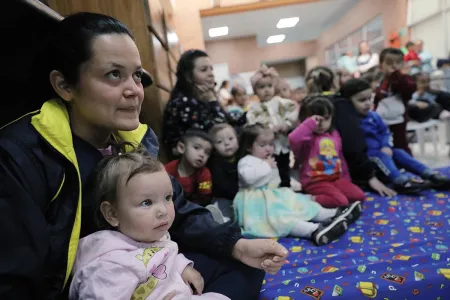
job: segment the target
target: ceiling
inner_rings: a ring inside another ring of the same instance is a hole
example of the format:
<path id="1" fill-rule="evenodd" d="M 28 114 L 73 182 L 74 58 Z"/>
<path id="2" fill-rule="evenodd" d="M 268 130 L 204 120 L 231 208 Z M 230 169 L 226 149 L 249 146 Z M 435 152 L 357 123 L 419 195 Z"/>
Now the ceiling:
<path id="1" fill-rule="evenodd" d="M 322 32 L 342 18 L 359 0 L 317 0 L 319 1 L 309 3 L 289 5 L 274 8 L 257 10 L 253 11 L 215 16 L 202 18 L 203 37 L 205 41 L 209 41 L 250 36 L 256 36 L 259 47 L 271 45 L 266 43 L 267 38 L 272 35 L 285 34 L 286 36 L 284 43 L 313 40 L 318 38 Z M 280 18 L 299 17 L 300 20 L 295 27 L 279 29 L 276 26 Z M 229 34 L 225 36 L 213 38 L 209 37 L 208 30 L 213 27 L 229 26 Z"/>

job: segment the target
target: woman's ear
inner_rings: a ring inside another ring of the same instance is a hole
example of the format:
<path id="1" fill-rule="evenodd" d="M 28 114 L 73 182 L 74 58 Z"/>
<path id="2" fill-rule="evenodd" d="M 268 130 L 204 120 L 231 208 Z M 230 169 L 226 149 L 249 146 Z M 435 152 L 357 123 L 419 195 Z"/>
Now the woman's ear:
<path id="1" fill-rule="evenodd" d="M 103 216 L 108 223 L 113 227 L 118 227 L 119 225 L 119 220 L 116 211 L 114 207 L 111 203 L 107 201 L 103 201 L 100 206 L 100 210 Z"/>
<path id="2" fill-rule="evenodd" d="M 53 88 L 58 95 L 65 101 L 69 102 L 73 99 L 73 94 L 71 89 L 69 85 L 65 79 L 62 73 L 56 70 L 52 70 L 49 76 L 50 82 Z"/>
<path id="3" fill-rule="evenodd" d="M 184 155 L 185 149 L 185 145 L 184 143 L 180 141 L 179 143 L 178 141 L 176 148 L 177 146 L 177 150 L 179 154 Z"/>

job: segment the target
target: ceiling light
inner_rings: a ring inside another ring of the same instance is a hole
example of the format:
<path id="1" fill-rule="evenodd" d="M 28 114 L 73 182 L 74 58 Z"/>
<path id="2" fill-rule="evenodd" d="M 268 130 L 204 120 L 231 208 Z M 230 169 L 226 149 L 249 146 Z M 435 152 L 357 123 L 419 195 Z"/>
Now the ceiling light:
<path id="1" fill-rule="evenodd" d="M 279 35 L 277 35 L 269 36 L 267 39 L 267 43 L 270 44 L 276 43 L 280 43 L 284 40 L 286 36 L 283 34 Z"/>
<path id="2" fill-rule="evenodd" d="M 228 35 L 228 27 L 226 26 L 222 26 L 224 27 L 218 27 L 209 29 L 209 36 L 211 37 L 215 37 Z"/>
<path id="3" fill-rule="evenodd" d="M 292 17 L 290 18 L 284 18 L 280 19 L 277 25 L 277 28 L 285 28 L 294 27 L 299 21 L 299 17 Z"/>

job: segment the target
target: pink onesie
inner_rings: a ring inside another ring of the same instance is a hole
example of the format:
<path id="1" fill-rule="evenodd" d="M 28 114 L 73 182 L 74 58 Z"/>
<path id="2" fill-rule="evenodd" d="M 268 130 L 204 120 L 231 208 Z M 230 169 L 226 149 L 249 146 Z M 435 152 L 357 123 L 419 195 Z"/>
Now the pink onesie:
<path id="1" fill-rule="evenodd" d="M 160 300 L 172 291 L 176 291 L 176 295 L 173 300 L 189 299 L 222 300 L 230 298 L 216 293 L 206 293 L 200 296 L 193 295 L 190 289 L 183 281 L 181 274 L 188 265 L 192 265 L 192 261 L 188 260 L 183 254 L 179 254 L 177 244 L 170 240 L 169 233 L 159 241 L 152 243 L 143 243 L 137 242 L 116 231 L 105 230 L 94 233 L 80 240 L 73 271 L 73 278 L 70 288 L 69 299 L 133 299 Z"/>

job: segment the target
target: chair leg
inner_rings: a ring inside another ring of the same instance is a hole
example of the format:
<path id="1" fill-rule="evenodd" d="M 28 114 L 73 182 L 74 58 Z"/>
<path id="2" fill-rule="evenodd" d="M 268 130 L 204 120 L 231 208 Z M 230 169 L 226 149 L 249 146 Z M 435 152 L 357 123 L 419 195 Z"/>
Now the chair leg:
<path id="1" fill-rule="evenodd" d="M 425 152 L 425 146 L 424 133 L 424 129 L 421 128 L 416 130 L 417 140 L 419 144 L 420 148 L 420 155 L 423 156 Z"/>
<path id="2" fill-rule="evenodd" d="M 434 153 L 436 158 L 438 157 L 438 128 L 435 126 L 434 126 L 431 128 L 432 132 L 432 141 L 434 149 Z"/>

